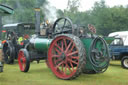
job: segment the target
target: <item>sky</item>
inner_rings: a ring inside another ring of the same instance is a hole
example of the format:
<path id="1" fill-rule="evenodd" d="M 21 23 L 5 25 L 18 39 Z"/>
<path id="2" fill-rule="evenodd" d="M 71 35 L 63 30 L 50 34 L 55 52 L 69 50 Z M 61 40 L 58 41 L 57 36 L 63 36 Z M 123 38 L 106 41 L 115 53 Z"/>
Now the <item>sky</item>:
<path id="1" fill-rule="evenodd" d="M 54 6 L 58 9 L 63 9 L 61 10 L 66 9 L 68 1 L 69 0 L 48 0 L 52 6 Z M 81 0 L 81 4 L 79 9 L 81 10 L 79 11 L 84 11 L 88 10 L 92 8 L 95 2 L 95 1 L 99 1 L 101 0 Z M 121 5 L 125 6 L 128 5 L 128 0 L 105 0 L 106 4 L 107 5 L 111 7 L 115 6 L 116 5 Z"/>

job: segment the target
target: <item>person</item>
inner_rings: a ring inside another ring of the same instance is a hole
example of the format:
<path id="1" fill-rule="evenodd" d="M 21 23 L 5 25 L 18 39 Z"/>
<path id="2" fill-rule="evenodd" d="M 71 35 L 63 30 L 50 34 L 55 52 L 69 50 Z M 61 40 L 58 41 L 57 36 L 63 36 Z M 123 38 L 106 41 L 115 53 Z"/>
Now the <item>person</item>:
<path id="1" fill-rule="evenodd" d="M 28 34 L 24 34 L 24 35 L 18 38 L 18 40 L 17 40 L 19 45 L 23 45 L 27 43 L 25 42 L 28 42 L 29 35 Z"/>

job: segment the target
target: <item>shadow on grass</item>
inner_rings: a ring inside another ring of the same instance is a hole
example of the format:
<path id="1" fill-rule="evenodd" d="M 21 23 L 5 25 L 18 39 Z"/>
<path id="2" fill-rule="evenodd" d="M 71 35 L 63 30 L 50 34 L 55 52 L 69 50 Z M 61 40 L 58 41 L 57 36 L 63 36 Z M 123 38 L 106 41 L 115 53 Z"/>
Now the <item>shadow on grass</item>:
<path id="1" fill-rule="evenodd" d="M 117 67 L 121 68 L 121 65 L 117 64 L 111 64 L 109 65 L 113 67 Z"/>

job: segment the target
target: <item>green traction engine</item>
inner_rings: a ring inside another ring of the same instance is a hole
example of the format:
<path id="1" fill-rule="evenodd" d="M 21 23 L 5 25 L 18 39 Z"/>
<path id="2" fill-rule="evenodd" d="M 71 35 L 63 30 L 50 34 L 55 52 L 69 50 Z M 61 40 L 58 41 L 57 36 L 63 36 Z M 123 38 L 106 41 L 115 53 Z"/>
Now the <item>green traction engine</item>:
<path id="1" fill-rule="evenodd" d="M 95 36 L 96 29 L 91 25 L 90 25 L 87 27 L 86 28 L 82 26 L 74 26 L 69 18 L 60 18 L 56 20 L 51 28 L 47 26 L 43 26 L 42 30 L 37 24 L 36 29 L 36 35 L 34 35 L 29 39 L 29 43 L 22 49 L 21 48 L 18 55 L 18 59 L 20 70 L 23 72 L 28 72 L 30 66 L 30 62 L 35 60 L 38 61 L 42 60 L 46 60 L 47 65 L 56 76 L 57 77 L 61 79 L 73 79 L 79 76 L 81 72 L 82 73 L 101 73 L 106 71 L 108 67 L 110 59 L 109 56 L 108 47 L 106 42 L 103 38 L 96 35 Z"/>

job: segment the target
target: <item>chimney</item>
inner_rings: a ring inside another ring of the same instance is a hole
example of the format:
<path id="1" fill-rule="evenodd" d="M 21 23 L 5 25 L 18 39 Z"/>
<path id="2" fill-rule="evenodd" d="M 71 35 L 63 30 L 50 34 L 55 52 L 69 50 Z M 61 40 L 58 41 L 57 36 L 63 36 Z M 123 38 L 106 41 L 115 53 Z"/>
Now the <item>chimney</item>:
<path id="1" fill-rule="evenodd" d="M 35 8 L 35 18 L 36 16 L 35 23 L 35 31 L 38 36 L 40 33 L 40 8 Z"/>

